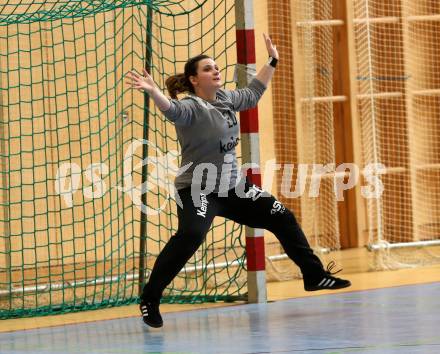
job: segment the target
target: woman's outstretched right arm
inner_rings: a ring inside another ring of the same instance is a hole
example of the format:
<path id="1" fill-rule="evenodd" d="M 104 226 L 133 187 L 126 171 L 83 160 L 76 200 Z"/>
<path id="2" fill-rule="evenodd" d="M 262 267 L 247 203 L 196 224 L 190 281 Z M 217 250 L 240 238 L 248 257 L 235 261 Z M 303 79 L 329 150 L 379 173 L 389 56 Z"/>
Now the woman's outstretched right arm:
<path id="1" fill-rule="evenodd" d="M 136 89 L 141 90 L 149 94 L 149 95 L 153 100 L 158 108 L 162 111 L 167 111 L 170 107 L 171 104 L 169 99 L 161 92 L 154 82 L 152 78 L 144 68 L 143 71 L 143 77 L 134 71 L 130 71 L 127 75 L 128 79 L 132 81 L 126 81 L 132 88 Z"/>
<path id="2" fill-rule="evenodd" d="M 128 80 L 127 83 L 133 88 L 148 93 L 153 100 L 155 104 L 162 112 L 168 120 L 179 126 L 188 126 L 192 124 L 193 112 L 192 103 L 188 100 L 179 101 L 175 99 L 171 100 L 164 95 L 154 82 L 152 78 L 144 68 L 143 72 L 143 76 L 131 70 L 127 75 Z"/>

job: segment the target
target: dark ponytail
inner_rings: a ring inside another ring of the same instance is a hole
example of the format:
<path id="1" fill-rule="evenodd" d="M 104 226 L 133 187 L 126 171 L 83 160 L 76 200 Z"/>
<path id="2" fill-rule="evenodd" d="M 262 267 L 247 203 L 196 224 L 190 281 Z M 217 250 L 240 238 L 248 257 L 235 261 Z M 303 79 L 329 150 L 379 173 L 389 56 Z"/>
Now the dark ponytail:
<path id="1" fill-rule="evenodd" d="M 195 93 L 194 88 L 189 79 L 191 75 L 192 76 L 197 76 L 198 62 L 201 60 L 206 59 L 210 59 L 210 57 L 206 55 L 202 54 L 188 60 L 185 65 L 184 69 L 184 73 L 175 75 L 168 77 L 165 83 L 168 91 L 171 98 L 175 99 L 177 98 L 177 94 L 187 92 Z"/>
<path id="2" fill-rule="evenodd" d="M 165 83 L 168 91 L 171 98 L 175 99 L 177 98 L 177 94 L 190 91 L 190 86 L 192 86 L 192 84 L 186 80 L 185 75 L 183 74 L 179 74 L 168 77 Z"/>

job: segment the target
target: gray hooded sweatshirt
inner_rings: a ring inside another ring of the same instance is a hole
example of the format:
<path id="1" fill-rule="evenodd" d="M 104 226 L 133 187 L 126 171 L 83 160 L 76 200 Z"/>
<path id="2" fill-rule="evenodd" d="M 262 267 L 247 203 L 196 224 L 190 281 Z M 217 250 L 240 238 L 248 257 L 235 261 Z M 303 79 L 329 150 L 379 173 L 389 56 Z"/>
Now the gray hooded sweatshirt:
<path id="1" fill-rule="evenodd" d="M 170 99 L 171 107 L 163 113 L 166 118 L 175 124 L 177 135 L 181 148 L 182 158 L 178 176 L 176 177 L 175 184 L 177 190 L 189 187 L 194 183 L 201 184 L 214 193 L 224 192 L 235 187 L 238 182 L 238 171 L 235 147 L 239 144 L 239 124 L 234 112 L 247 110 L 256 106 L 266 88 L 263 83 L 254 78 L 246 88 L 229 91 L 221 89 L 217 91 L 215 102 L 209 102 L 195 95 L 191 94 L 180 100 Z"/>

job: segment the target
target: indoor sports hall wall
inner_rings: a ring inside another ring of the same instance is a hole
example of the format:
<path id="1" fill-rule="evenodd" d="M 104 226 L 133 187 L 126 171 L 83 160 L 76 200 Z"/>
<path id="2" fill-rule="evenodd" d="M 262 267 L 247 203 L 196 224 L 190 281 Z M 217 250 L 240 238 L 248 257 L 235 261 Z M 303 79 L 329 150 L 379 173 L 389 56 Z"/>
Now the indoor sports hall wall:
<path id="1" fill-rule="evenodd" d="M 362 173 L 356 187 L 344 192 L 344 203 L 335 200 L 331 185 L 333 178 L 348 178 L 346 171 L 341 170 L 335 175 L 332 170 L 323 180 L 324 184 L 318 199 L 303 197 L 298 200 L 283 200 L 296 210 L 307 233 L 317 245 L 337 245 L 338 238 L 343 247 L 368 245 L 377 251 L 379 263 L 373 265 L 382 268 L 438 261 L 439 229 L 439 164 L 440 152 L 438 148 L 439 120 L 438 100 L 440 83 L 438 74 L 440 2 L 407 0 L 299 1 L 268 1 L 269 31 L 279 45 L 283 59 L 273 83 L 273 99 L 275 154 L 279 162 L 335 164 L 354 162 Z M 372 184 L 375 190 L 383 189 L 380 198 L 365 198 L 362 187 L 368 184 L 362 170 L 371 163 L 380 165 L 371 171 L 380 178 L 381 184 Z M 425 246 L 414 253 L 414 247 L 406 248 L 410 245 Z"/>

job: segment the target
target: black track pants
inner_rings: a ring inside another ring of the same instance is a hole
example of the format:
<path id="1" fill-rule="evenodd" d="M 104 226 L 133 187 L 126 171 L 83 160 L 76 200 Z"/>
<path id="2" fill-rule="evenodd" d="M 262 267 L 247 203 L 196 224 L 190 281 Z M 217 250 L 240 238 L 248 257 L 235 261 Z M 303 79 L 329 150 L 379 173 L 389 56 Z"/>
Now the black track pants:
<path id="1" fill-rule="evenodd" d="M 223 197 L 213 193 L 206 195 L 200 192 L 192 193 L 190 187 L 178 191 L 182 207 L 178 207 L 178 231 L 170 239 L 157 258 L 148 282 L 144 287 L 142 296 L 144 300 L 159 301 L 165 288 L 177 275 L 203 242 L 215 216 L 221 216 L 247 226 L 268 230 L 274 234 L 280 242 L 286 253 L 300 268 L 304 278 L 320 278 L 324 273 L 323 265 L 317 256 L 313 253 L 303 232 L 297 222 L 293 214 L 271 195 L 254 185 L 247 183 L 242 183 L 242 192 L 232 189 Z"/>

